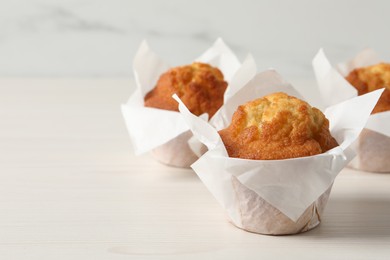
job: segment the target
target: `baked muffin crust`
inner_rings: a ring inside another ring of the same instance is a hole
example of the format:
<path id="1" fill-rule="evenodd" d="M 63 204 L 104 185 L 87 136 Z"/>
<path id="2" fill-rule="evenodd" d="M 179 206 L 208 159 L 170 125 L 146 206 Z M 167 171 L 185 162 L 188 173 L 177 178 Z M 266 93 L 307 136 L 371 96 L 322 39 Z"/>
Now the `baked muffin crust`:
<path id="1" fill-rule="evenodd" d="M 218 131 L 224 143 L 230 157 L 261 160 L 285 159 L 308 156 L 319 154 L 331 149 L 338 145 L 336 141 L 331 135 L 329 129 L 329 122 L 325 117 L 321 111 L 311 106 L 307 103 L 297 98 L 288 95 L 284 93 L 274 93 L 239 106 L 233 116 L 231 124 L 225 129 Z"/>
<path id="2" fill-rule="evenodd" d="M 380 63 L 375 65 L 356 69 L 351 72 L 346 78 L 349 83 L 355 87 L 358 91 L 358 95 L 362 95 L 367 93 L 381 88 L 385 88 L 385 89 L 372 112 L 372 114 L 386 111 L 390 110 L 390 64 L 384 63 Z"/>
<path id="3" fill-rule="evenodd" d="M 145 106 L 174 111 L 178 111 L 178 104 L 171 96 L 176 93 L 191 112 L 196 115 L 200 115 L 207 112 L 211 118 L 222 105 L 223 101 L 224 93 L 227 87 L 227 83 L 224 79 L 222 72 L 219 69 L 204 63 L 195 62 L 190 65 L 182 66 L 173 68 L 161 75 L 154 89 L 149 92 L 145 97 Z"/>

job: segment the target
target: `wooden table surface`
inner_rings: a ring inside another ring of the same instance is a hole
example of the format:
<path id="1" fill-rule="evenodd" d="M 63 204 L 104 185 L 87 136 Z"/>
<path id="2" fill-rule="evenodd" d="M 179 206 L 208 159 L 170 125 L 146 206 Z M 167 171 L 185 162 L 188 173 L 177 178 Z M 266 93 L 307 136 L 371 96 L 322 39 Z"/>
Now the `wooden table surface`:
<path id="1" fill-rule="evenodd" d="M 130 144 L 120 111 L 120 104 L 126 102 L 132 90 L 133 83 L 129 80 L 117 79 L 0 79 L 0 259 L 238 259 L 390 259 L 390 174 L 367 173 L 344 169 L 337 178 L 321 226 L 301 235 L 273 237 L 249 233 L 236 228 L 227 221 L 223 211 L 195 174 L 190 170 L 167 167 L 156 162 L 147 155 L 137 157 L 132 154 Z"/>

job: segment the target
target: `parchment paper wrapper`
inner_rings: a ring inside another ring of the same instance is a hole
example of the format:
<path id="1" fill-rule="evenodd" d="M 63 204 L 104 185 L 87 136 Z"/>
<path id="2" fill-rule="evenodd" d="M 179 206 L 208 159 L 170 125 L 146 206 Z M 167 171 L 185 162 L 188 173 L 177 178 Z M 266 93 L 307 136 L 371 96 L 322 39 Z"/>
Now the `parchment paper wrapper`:
<path id="1" fill-rule="evenodd" d="M 349 147 L 359 134 L 364 126 L 372 109 L 380 96 L 381 90 L 366 95 L 350 99 L 326 109 L 325 114 L 329 120 L 331 132 L 340 145 L 325 153 L 314 156 L 283 160 L 249 160 L 229 157 L 217 130 L 227 127 L 237 106 L 255 98 L 264 96 L 271 93 L 282 91 L 290 95 L 302 98 L 291 85 L 286 82 L 274 71 L 270 70 L 257 75 L 223 106 L 217 116 L 210 123 L 190 113 L 177 96 L 175 98 L 179 103 L 179 109 L 194 135 L 208 147 L 209 151 L 203 155 L 191 166 L 213 195 L 226 211 L 232 223 L 238 227 L 248 231 L 265 234 L 277 235 L 298 233 L 309 230 L 319 224 L 325 206 L 335 177 L 354 155 Z M 359 117 L 354 116 L 358 110 Z"/>
<path id="2" fill-rule="evenodd" d="M 324 105 L 331 105 L 337 102 L 345 100 L 357 96 L 357 91 L 345 78 L 351 71 L 357 68 L 373 65 L 381 62 L 378 56 L 372 49 L 366 49 L 361 52 L 353 59 L 344 63 L 340 63 L 337 67 L 333 67 L 321 49 L 317 54 L 313 60 L 313 66 Z M 364 130 L 354 145 L 357 155 L 355 159 L 349 164 L 350 167 L 361 170 L 376 172 L 390 172 L 390 117 L 390 111 L 377 113 L 370 116 Z"/>
<path id="3" fill-rule="evenodd" d="M 133 63 L 136 85 L 136 89 L 126 104 L 122 105 L 122 111 L 125 121 L 134 149 L 136 155 L 151 151 L 154 158 L 161 162 L 172 166 L 183 167 L 188 167 L 199 157 L 190 148 L 187 141 L 192 138 L 192 134 L 182 118 L 179 112 L 165 110 L 147 107 L 144 107 L 144 97 L 150 90 L 154 88 L 161 74 L 167 71 L 171 66 L 168 65 L 150 49 L 145 41 L 141 45 L 136 55 Z M 256 66 L 253 58 L 249 55 L 242 65 L 234 54 L 221 39 L 218 39 L 208 50 L 195 60 L 210 64 L 219 68 L 222 72 L 226 81 L 229 83 L 223 99 L 226 101 L 233 95 L 246 83 L 251 79 L 256 72 Z M 201 150 L 200 146 L 193 143 L 192 147 L 197 147 Z M 203 115 L 207 119 L 207 114 Z"/>

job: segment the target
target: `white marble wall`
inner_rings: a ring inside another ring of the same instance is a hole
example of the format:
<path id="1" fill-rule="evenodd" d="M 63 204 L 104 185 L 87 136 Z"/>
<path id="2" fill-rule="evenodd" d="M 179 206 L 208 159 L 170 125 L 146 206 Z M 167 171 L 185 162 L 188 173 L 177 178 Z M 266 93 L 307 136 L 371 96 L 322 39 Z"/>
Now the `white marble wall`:
<path id="1" fill-rule="evenodd" d="M 311 60 L 319 47 L 323 47 L 333 60 L 348 58 L 364 46 L 372 46 L 390 61 L 390 17 L 389 13 L 390 1 L 304 0 L 287 1 L 265 0 L 260 1 L 250 0 L 231 1 L 225 0 L 198 0 L 194 1 L 164 0 L 0 0 L 0 77 L 132 77 L 131 67 L 132 59 L 142 39 L 147 39 L 152 47 L 174 65 L 190 62 L 220 35 L 242 59 L 249 51 L 253 54 L 261 70 L 273 66 L 288 78 L 312 78 Z"/>

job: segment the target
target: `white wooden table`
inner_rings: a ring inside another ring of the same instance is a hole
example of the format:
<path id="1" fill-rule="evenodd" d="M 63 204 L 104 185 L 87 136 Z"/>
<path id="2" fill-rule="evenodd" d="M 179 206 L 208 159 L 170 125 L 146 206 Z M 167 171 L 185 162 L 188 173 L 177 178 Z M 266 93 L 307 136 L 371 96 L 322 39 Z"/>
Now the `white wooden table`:
<path id="1" fill-rule="evenodd" d="M 223 211 L 192 171 L 164 166 L 152 160 L 148 155 L 136 157 L 131 153 L 131 147 L 120 111 L 120 104 L 126 101 L 132 89 L 132 81 L 116 79 L 79 80 L 1 79 L 0 84 L 0 259 L 219 259 L 390 259 L 390 174 L 380 174 L 359 172 L 348 169 L 343 170 L 336 180 L 322 223 L 318 228 L 300 235 L 275 237 L 248 233 L 236 228 L 227 222 Z"/>

